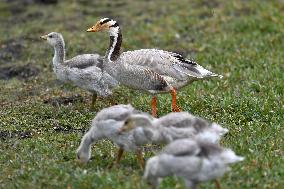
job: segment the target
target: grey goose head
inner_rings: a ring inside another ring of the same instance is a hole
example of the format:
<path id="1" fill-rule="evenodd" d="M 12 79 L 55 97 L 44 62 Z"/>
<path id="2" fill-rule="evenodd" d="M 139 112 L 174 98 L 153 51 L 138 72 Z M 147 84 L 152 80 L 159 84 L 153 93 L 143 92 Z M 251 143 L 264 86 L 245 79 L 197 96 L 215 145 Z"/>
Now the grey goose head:
<path id="1" fill-rule="evenodd" d="M 54 32 L 52 32 L 46 35 L 41 36 L 41 39 L 43 39 L 47 41 L 51 46 L 55 47 L 57 45 L 63 45 L 64 47 L 64 41 L 63 37 L 60 33 Z"/>
<path id="2" fill-rule="evenodd" d="M 152 124 L 153 118 L 151 116 L 145 113 L 142 113 L 138 114 L 130 115 L 125 121 L 123 125 L 120 129 L 119 131 L 120 133 L 125 132 L 129 132 L 129 131 L 134 129 L 138 127 L 150 128 L 154 125 Z"/>

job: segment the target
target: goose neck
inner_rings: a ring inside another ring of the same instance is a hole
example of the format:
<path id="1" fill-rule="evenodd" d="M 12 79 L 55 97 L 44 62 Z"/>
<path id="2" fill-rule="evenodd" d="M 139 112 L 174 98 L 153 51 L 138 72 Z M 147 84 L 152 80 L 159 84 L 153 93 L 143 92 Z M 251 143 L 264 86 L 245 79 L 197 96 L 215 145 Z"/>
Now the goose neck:
<path id="1" fill-rule="evenodd" d="M 111 28 L 110 33 L 110 40 L 109 47 L 106 54 L 106 57 L 108 61 L 112 62 L 117 60 L 121 53 L 120 51 L 122 42 L 122 35 L 119 27 L 114 27 L 116 28 Z"/>
<path id="2" fill-rule="evenodd" d="M 59 43 L 54 46 L 54 51 L 53 64 L 55 65 L 59 65 L 64 63 L 65 57 L 65 50 L 64 43 Z"/>

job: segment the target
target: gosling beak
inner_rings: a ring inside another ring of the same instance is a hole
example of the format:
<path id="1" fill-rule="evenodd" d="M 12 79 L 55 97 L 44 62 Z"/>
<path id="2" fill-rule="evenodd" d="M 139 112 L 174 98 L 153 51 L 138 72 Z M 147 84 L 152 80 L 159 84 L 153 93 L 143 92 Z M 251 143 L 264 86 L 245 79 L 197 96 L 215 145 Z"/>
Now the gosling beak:
<path id="1" fill-rule="evenodd" d="M 119 133 L 117 134 L 124 134 L 122 133 L 126 131 L 127 130 L 123 127 L 119 128 L 117 132 Z"/>
<path id="2" fill-rule="evenodd" d="M 44 35 L 39 38 L 46 40 L 47 40 L 48 36 L 49 35 Z"/>

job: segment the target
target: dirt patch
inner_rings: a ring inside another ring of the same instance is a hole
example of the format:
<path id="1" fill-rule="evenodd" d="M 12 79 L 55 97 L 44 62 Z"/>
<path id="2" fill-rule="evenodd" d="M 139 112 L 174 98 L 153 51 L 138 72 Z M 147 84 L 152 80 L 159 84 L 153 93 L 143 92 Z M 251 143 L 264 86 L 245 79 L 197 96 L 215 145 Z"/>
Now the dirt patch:
<path id="1" fill-rule="evenodd" d="M 30 21 L 33 19 L 39 19 L 43 17 L 45 15 L 41 12 L 32 12 L 34 13 L 29 13 L 27 14 L 25 19 L 29 20 Z"/>
<path id="2" fill-rule="evenodd" d="M 35 2 L 45 4 L 57 4 L 58 2 L 58 0 L 34 0 Z"/>
<path id="3" fill-rule="evenodd" d="M 46 104 L 50 104 L 54 106 L 67 105 L 72 104 L 76 102 L 83 102 L 83 97 L 80 95 L 73 95 L 75 96 L 65 97 L 58 97 L 44 100 L 45 105 Z"/>
<path id="4" fill-rule="evenodd" d="M 5 140 L 10 138 L 14 138 L 23 139 L 30 138 L 34 135 L 32 131 L 0 131 L 0 138 L 1 140 Z"/>
<path id="5" fill-rule="evenodd" d="M 5 80 L 7 80 L 15 77 L 21 80 L 23 79 L 27 79 L 34 76 L 38 75 L 39 71 L 40 70 L 36 67 L 30 64 L 26 64 L 28 65 L 18 66 L 9 66 L 0 68 L 0 79 Z"/>
<path id="6" fill-rule="evenodd" d="M 59 132 L 67 133 L 74 132 L 85 133 L 87 129 L 81 128 L 75 129 L 71 127 L 64 127 L 57 125 L 52 128 L 54 130 L 52 131 Z"/>
<path id="7" fill-rule="evenodd" d="M 36 129 L 38 130 L 28 131 L 9 131 L 3 130 L 5 131 L 0 131 L 0 140 L 5 140 L 14 138 L 19 139 L 25 139 L 34 137 L 42 134 L 45 132 L 51 132 L 49 131 L 55 132 L 66 133 L 64 134 L 73 133 L 84 133 L 86 132 L 88 128 L 82 128 L 75 129 L 70 127 L 54 126 L 54 127 L 50 129 L 46 129 L 42 130 L 41 128 Z"/>
<path id="8" fill-rule="evenodd" d="M 13 39 L 6 41 L 2 44 L 1 43 L 0 50 L 0 64 L 3 63 L 3 64 L 14 61 L 15 60 L 19 58 L 20 58 L 22 51 L 24 47 L 23 43 L 23 39 Z"/>
<path id="9" fill-rule="evenodd" d="M 227 15 L 229 15 L 237 17 L 243 16 L 247 16 L 251 15 L 256 14 L 256 11 L 251 9 L 252 8 L 246 7 L 241 7 L 243 8 L 236 9 L 232 12 L 231 12 Z"/>
<path id="10" fill-rule="evenodd" d="M 48 5 L 58 4 L 58 0 L 6 0 L 6 2 L 8 6 L 8 10 L 11 12 L 12 16 L 9 20 L 14 23 L 21 22 L 26 20 L 30 17 L 28 15 L 27 19 L 26 16 L 22 17 L 23 15 L 20 15 L 26 12 L 28 11 L 27 6 L 31 6 L 35 4 Z M 38 12 L 37 14 L 39 14 Z M 42 16 L 41 14 L 40 16 Z M 35 16 L 34 18 L 36 18 Z"/>
<path id="11" fill-rule="evenodd" d="M 213 13 L 210 11 L 204 11 L 206 12 L 201 12 L 198 17 L 201 19 L 207 19 L 213 17 Z"/>
<path id="12" fill-rule="evenodd" d="M 214 8 L 218 7 L 220 3 L 218 1 L 214 0 L 200 0 L 196 2 L 199 2 L 195 5 L 198 7 L 203 7 Z"/>
<path id="13" fill-rule="evenodd" d="M 13 16 L 9 18 L 9 22 L 10 24 L 23 23 L 29 22 L 33 20 L 38 20 L 43 18 L 44 14 L 41 12 L 32 12 L 30 13 L 26 13 L 26 14 L 24 13 L 20 15 L 15 16 L 15 14 L 13 13 Z M 11 8 L 10 10 L 11 12 L 17 12 L 17 14 L 19 14 L 18 10 L 14 10 L 14 8 Z"/>
<path id="14" fill-rule="evenodd" d="M 47 4 L 55 4 L 59 1 L 57 0 L 6 0 L 7 3 L 17 3 L 19 6 L 19 4 L 22 5 L 29 5 L 34 3 Z"/>

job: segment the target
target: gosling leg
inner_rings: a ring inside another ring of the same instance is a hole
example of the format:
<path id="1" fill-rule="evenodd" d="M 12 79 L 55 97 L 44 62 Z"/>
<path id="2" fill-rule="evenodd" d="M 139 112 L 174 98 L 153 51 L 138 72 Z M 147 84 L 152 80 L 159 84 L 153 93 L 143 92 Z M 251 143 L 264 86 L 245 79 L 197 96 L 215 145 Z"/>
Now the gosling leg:
<path id="1" fill-rule="evenodd" d="M 115 162 L 115 166 L 118 166 L 123 154 L 124 150 L 120 148 L 119 149 L 117 153 L 117 156 Z"/>
<path id="2" fill-rule="evenodd" d="M 217 189 L 221 189 L 221 185 L 219 180 L 217 179 L 214 180 L 215 184 L 215 185 Z"/>
<path id="3" fill-rule="evenodd" d="M 142 170 L 144 169 L 145 164 L 141 149 L 139 149 L 136 151 L 136 155 L 138 162 L 139 165 Z"/>
<path id="4" fill-rule="evenodd" d="M 95 103 L 97 98 L 97 93 L 94 92 L 92 96 L 92 99 L 91 108 L 89 109 L 93 110 L 94 108 Z"/>

